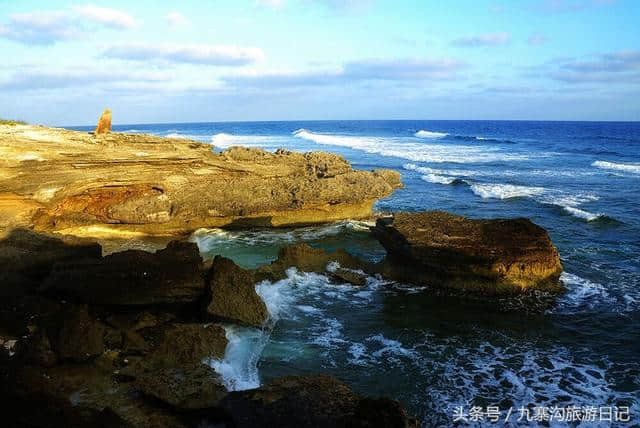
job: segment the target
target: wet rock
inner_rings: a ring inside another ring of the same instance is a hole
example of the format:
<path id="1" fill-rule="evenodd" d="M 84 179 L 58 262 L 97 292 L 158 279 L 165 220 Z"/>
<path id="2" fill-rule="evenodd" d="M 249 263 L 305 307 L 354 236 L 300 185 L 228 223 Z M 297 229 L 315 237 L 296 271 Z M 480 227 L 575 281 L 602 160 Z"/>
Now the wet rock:
<path id="1" fill-rule="evenodd" d="M 221 326 L 213 324 L 181 323 L 171 323 L 156 334 L 152 333 L 147 339 L 152 350 L 143 360 L 140 365 L 142 369 L 147 370 L 162 368 L 172 368 L 198 365 L 210 359 L 222 359 L 225 353 L 227 342 L 225 330 Z"/>
<path id="2" fill-rule="evenodd" d="M 257 389 L 230 393 L 220 404 L 228 412 L 233 424 L 238 428 L 260 426 L 299 427 L 348 427 L 385 426 L 379 424 L 386 421 L 393 422 L 392 426 L 416 426 L 414 421 L 407 416 L 396 402 L 389 400 L 377 401 L 376 413 L 382 417 L 378 424 L 371 424 L 373 420 L 372 415 L 364 414 L 373 407 L 371 401 L 365 401 L 345 384 L 334 377 L 322 375 L 313 375 L 309 376 L 292 376 L 280 378 Z"/>
<path id="3" fill-rule="evenodd" d="M 256 292 L 255 287 L 260 278 L 253 271 L 242 269 L 231 260 L 217 255 L 213 261 L 209 275 L 210 281 L 209 286 L 210 290 L 209 301 L 206 310 L 208 315 L 218 319 L 259 327 L 267 320 L 269 315 L 265 304 Z"/>
<path id="4" fill-rule="evenodd" d="M 101 134 L 110 133 L 111 131 L 112 114 L 110 109 L 106 108 L 103 112 L 100 118 L 99 118 L 95 132 L 95 134 Z"/>
<path id="5" fill-rule="evenodd" d="M 145 372 L 137 376 L 134 386 L 143 393 L 154 397 L 180 410 L 204 409 L 217 406 L 227 393 L 220 376 L 211 367 L 201 364 L 159 369 Z"/>
<path id="6" fill-rule="evenodd" d="M 163 250 L 153 253 L 137 250 L 130 250 L 113 254 L 97 259 L 70 261 L 56 264 L 50 275 L 43 284 L 42 291 L 48 294 L 62 295 L 91 304 L 131 306 L 163 305 L 172 304 L 176 305 L 194 303 L 204 295 L 205 285 L 201 269 L 202 262 L 197 245 L 185 242 L 173 241 Z"/>
<path id="7" fill-rule="evenodd" d="M 563 291 L 559 279 L 562 269 L 558 253 L 545 230 L 525 218 L 513 219 L 475 220 L 444 212 L 433 211 L 418 213 L 396 213 L 392 219 L 379 219 L 373 229 L 375 235 L 386 249 L 389 256 L 381 268 L 383 276 L 408 282 L 449 287 L 467 292 L 483 294 L 519 294 L 533 289 L 555 292 Z"/>
<path id="8" fill-rule="evenodd" d="M 362 286 L 366 285 L 367 281 L 367 274 L 361 271 L 339 267 L 330 270 L 331 276 L 335 281 L 347 283 L 357 286 Z"/>
<path id="9" fill-rule="evenodd" d="M 281 248 L 278 254 L 278 258 L 269 265 L 261 267 L 257 270 L 258 273 L 272 280 L 277 280 L 286 276 L 285 272 L 289 267 L 294 267 L 301 271 L 308 272 L 324 273 L 327 272 L 327 266 L 331 263 L 338 263 L 342 268 L 357 269 L 365 269 L 367 268 L 365 263 L 341 249 L 334 252 L 328 252 L 322 249 L 312 247 L 307 244 L 296 244 Z"/>

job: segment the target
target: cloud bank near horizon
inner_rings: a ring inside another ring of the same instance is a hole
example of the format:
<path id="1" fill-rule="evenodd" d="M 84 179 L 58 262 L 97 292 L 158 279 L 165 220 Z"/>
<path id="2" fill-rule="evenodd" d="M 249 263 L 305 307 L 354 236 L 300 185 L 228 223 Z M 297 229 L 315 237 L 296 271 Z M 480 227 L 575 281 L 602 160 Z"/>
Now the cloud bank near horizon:
<path id="1" fill-rule="evenodd" d="M 400 118 L 611 119 L 640 120 L 640 34 L 632 17 L 640 15 L 640 5 L 630 0 L 529 0 L 519 4 L 462 0 L 459 5 L 437 6 L 411 0 L 401 6 L 385 0 L 246 0 L 223 5 L 197 0 L 187 6 L 173 3 L 169 9 L 148 1 L 75 4 L 31 0 L 13 4 L 0 14 L 0 44 L 7 60 L 0 67 L 0 116 L 12 116 L 45 123 L 87 123 L 105 103 L 124 113 L 121 122 L 156 121 L 363 118 Z M 56 106 L 54 116 L 45 106 Z"/>

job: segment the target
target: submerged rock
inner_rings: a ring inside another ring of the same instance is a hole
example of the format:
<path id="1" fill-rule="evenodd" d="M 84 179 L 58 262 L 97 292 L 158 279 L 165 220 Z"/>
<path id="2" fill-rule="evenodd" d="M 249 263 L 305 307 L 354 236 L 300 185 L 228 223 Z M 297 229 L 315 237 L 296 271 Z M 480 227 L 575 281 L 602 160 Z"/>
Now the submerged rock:
<path id="1" fill-rule="evenodd" d="M 204 295 L 205 286 L 198 246 L 192 243 L 173 241 L 166 248 L 155 253 L 138 250 L 130 250 L 96 259 L 83 259 L 58 263 L 47 278 L 42 287 L 43 292 L 71 297 L 85 303 L 105 305 L 140 306 L 145 305 L 194 303 Z"/>
<path id="2" fill-rule="evenodd" d="M 237 428 L 261 426 L 294 427 L 413 427 L 417 426 L 416 420 L 410 418 L 398 403 L 392 400 L 378 400 L 364 399 L 355 393 L 343 382 L 333 377 L 324 375 L 310 375 L 308 376 L 291 376 L 279 378 L 268 384 L 253 390 L 232 392 L 221 402 L 221 406 L 229 413 L 232 424 Z"/>
<path id="3" fill-rule="evenodd" d="M 291 226 L 370 217 L 373 203 L 401 187 L 400 174 L 393 171 L 357 171 L 340 155 L 317 152 L 304 154 L 284 151 L 273 153 L 258 149 L 235 147 L 215 154 L 209 144 L 182 139 L 112 133 L 95 136 L 80 132 L 32 126 L 16 127 L 0 127 L 0 143 L 3 148 L 0 169 L 0 227 L 14 227 L 18 225 L 43 231 L 59 231 L 80 236 L 107 236 L 132 237 L 188 233 L 202 227 Z"/>
<path id="4" fill-rule="evenodd" d="M 558 252 L 544 229 L 524 218 L 510 219 L 476 220 L 445 212 L 434 211 L 417 213 L 396 213 L 393 218 L 379 219 L 372 231 L 388 252 L 388 258 L 380 269 L 384 276 L 408 282 L 449 287 L 472 293 L 487 294 L 517 294 L 531 290 L 558 292 L 564 290 L 558 279 L 563 269 Z"/>

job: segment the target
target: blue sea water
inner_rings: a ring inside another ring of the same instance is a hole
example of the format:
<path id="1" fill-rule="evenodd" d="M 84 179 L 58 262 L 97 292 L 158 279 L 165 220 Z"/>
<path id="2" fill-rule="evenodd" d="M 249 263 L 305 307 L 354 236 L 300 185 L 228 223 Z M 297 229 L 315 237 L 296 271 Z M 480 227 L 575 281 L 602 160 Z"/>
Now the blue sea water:
<path id="1" fill-rule="evenodd" d="M 478 304 L 434 295 L 425 290 L 403 287 L 372 278 L 363 290 L 332 283 L 325 276 L 292 271 L 288 278 L 275 284 L 257 285 L 272 314 L 273 328 L 262 334 L 232 327 L 227 328 L 232 345 L 225 361 L 217 363 L 232 388 L 251 387 L 279 375 L 324 372 L 335 374 L 363 393 L 390 396 L 399 400 L 426 425 L 451 425 L 455 408 L 496 405 L 505 413 L 510 407 L 616 406 L 631 408 L 631 424 L 640 422 L 640 123 L 485 121 L 315 121 L 128 125 L 114 127 L 116 131 L 139 132 L 205 141 L 219 150 L 235 145 L 299 151 L 331 151 L 342 155 L 357 169 L 389 168 L 401 172 L 405 187 L 375 206 L 382 211 L 441 209 L 477 218 L 527 217 L 547 229 L 559 250 L 565 270 L 562 278 L 568 290 L 546 314 L 498 313 Z M 224 254 L 249 267 L 272 260 L 280 246 L 301 241 L 331 249 L 343 246 L 360 256 L 374 260 L 384 256 L 384 250 L 369 236 L 367 225 L 355 221 L 302 229 L 236 231 L 200 230 L 192 238 L 206 255 Z"/>

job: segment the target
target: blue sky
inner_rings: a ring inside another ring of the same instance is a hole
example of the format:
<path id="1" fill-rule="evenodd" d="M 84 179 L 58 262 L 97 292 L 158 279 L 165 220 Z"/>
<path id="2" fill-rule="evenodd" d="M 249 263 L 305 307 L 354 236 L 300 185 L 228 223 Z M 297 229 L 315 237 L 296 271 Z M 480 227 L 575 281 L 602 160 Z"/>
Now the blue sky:
<path id="1" fill-rule="evenodd" d="M 211 0 L 171 2 L 113 0 L 106 2 L 0 0 L 0 50 L 4 53 L 0 71 L 0 115 L 44 124 L 75 125 L 94 123 L 104 107 L 112 107 L 115 123 L 136 123 L 245 120 L 352 119 L 468 119 L 599 120 L 640 120 L 640 1 L 632 0 L 411 1 L 363 0 Z"/>

